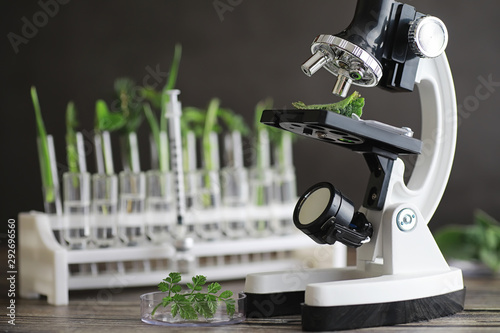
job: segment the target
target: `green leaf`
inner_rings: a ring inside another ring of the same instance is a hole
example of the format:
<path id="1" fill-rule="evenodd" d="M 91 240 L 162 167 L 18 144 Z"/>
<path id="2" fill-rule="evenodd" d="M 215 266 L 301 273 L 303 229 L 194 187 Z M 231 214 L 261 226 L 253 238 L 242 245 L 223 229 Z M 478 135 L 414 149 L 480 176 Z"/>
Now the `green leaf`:
<path id="1" fill-rule="evenodd" d="M 474 212 L 474 225 L 447 227 L 440 230 L 436 235 L 436 240 L 445 257 L 466 260 L 479 260 L 494 271 L 500 271 L 500 223 L 483 211 L 478 210 Z"/>
<path id="2" fill-rule="evenodd" d="M 140 89 L 140 93 L 142 97 L 151 103 L 155 108 L 160 109 L 161 107 L 161 92 L 156 91 L 153 87 L 144 87 Z"/>
<path id="3" fill-rule="evenodd" d="M 203 152 L 204 166 L 207 171 L 214 171 L 214 161 L 212 161 L 212 146 L 210 140 L 210 135 L 214 130 L 217 120 L 217 112 L 219 108 L 220 104 L 220 100 L 214 97 L 209 103 L 206 114 L 205 123 L 202 140 L 203 142 Z M 207 185 L 207 187 L 210 187 L 210 181 Z"/>
<path id="4" fill-rule="evenodd" d="M 54 202 L 55 198 L 54 187 L 54 183 L 48 144 L 47 135 L 43 120 L 41 113 L 41 110 L 37 93 L 36 89 L 33 85 L 31 88 L 31 96 L 34 108 L 37 127 L 37 136 L 39 143 L 39 160 L 41 172 L 42 183 L 45 190 L 45 201 L 49 203 Z"/>
<path id="5" fill-rule="evenodd" d="M 254 125 L 255 129 L 257 132 L 261 130 L 268 130 L 268 126 L 265 125 L 260 122 L 261 117 L 264 110 L 271 109 L 273 106 L 273 99 L 269 98 L 266 99 L 258 102 L 256 106 L 255 105 L 254 116 Z"/>
<path id="6" fill-rule="evenodd" d="M 172 296 L 173 300 L 174 301 L 178 303 L 183 303 L 187 302 L 188 295 L 189 296 L 191 295 L 187 294 L 178 294 L 178 293 Z"/>
<path id="7" fill-rule="evenodd" d="M 166 114 L 167 110 L 166 107 L 169 101 L 169 97 L 166 92 L 175 88 L 176 83 L 182 54 L 182 48 L 181 44 L 177 43 L 174 49 L 174 54 L 172 62 L 169 73 L 169 78 L 160 95 L 161 100 L 160 127 L 161 130 L 167 132 L 167 123 Z"/>
<path id="8" fill-rule="evenodd" d="M 488 250 L 488 249 L 484 248 L 480 250 L 479 255 L 479 259 L 487 266 L 491 269 L 491 270 L 496 271 L 500 270 L 500 258 L 499 254 Z"/>
<path id="9" fill-rule="evenodd" d="M 485 231 L 485 244 L 484 244 L 486 249 L 492 250 L 496 249 L 499 245 L 499 239 L 498 235 L 495 231 L 494 229 L 490 228 L 489 229 Z"/>
<path id="10" fill-rule="evenodd" d="M 171 307 L 171 311 L 172 317 L 176 317 L 177 314 L 180 308 L 178 304 L 177 303 L 173 303 Z"/>
<path id="11" fill-rule="evenodd" d="M 170 284 L 166 282 L 160 282 L 158 285 L 158 289 L 163 292 L 166 292 L 170 290 Z"/>
<path id="12" fill-rule="evenodd" d="M 177 285 L 173 285 L 171 288 L 171 292 L 176 293 L 178 293 L 182 291 L 182 287 L 180 285 L 176 284 Z"/>
<path id="13" fill-rule="evenodd" d="M 168 81 L 166 86 L 166 90 L 170 90 L 175 88 L 176 83 L 182 54 L 182 45 L 178 42 L 175 46 L 174 51 L 174 55 L 170 69 Z"/>
<path id="14" fill-rule="evenodd" d="M 221 289 L 221 285 L 219 283 L 215 282 L 208 285 L 207 290 L 208 288 L 208 293 L 216 294 L 214 293 L 216 293 Z"/>
<path id="15" fill-rule="evenodd" d="M 169 274 L 169 278 L 170 278 L 172 283 L 179 283 L 181 281 L 181 277 L 182 278 L 180 273 L 176 272 L 172 272 Z"/>
<path id="16" fill-rule="evenodd" d="M 214 315 L 217 308 L 217 302 L 207 301 L 203 300 L 205 301 L 195 302 L 194 307 L 195 311 L 201 315 L 206 318 L 212 318 Z"/>
<path id="17" fill-rule="evenodd" d="M 485 212 L 481 210 L 476 210 L 474 213 L 474 219 L 475 223 L 484 227 L 490 227 L 495 226 L 500 227 L 500 222 L 496 220 Z"/>
<path id="18" fill-rule="evenodd" d="M 207 286 L 208 293 L 201 292 L 203 286 L 207 280 L 206 276 L 198 275 L 192 277 L 192 283 L 187 283 L 187 287 L 192 290 L 190 293 L 180 294 L 181 286 L 173 282 L 180 282 L 181 278 L 180 273 L 172 273 L 159 284 L 165 290 L 169 290 L 169 295 L 163 298 L 161 303 L 152 310 L 152 316 L 160 305 L 166 306 L 171 304 L 171 313 L 173 317 L 180 315 L 181 318 L 188 320 L 194 320 L 198 319 L 198 314 L 206 318 L 212 318 L 216 311 L 220 300 L 224 301 L 226 305 L 228 315 L 232 317 L 235 312 L 235 300 L 230 298 L 234 294 L 230 291 L 225 291 L 218 296 L 214 294 L 221 289 L 220 283 L 214 282 Z M 172 297 L 170 291 L 174 293 Z"/>
<path id="19" fill-rule="evenodd" d="M 192 107 L 185 107 L 182 114 L 181 119 L 181 132 L 185 135 L 189 131 L 193 131 L 197 137 L 201 137 L 203 135 L 203 131 L 205 122 L 205 117 L 206 115 L 204 111 L 198 108 Z"/>
<path id="20" fill-rule="evenodd" d="M 142 113 L 143 104 L 137 93 L 139 90 L 134 81 L 128 78 L 119 78 L 115 80 L 114 85 L 115 91 L 120 102 L 119 105 L 119 112 L 126 121 L 125 125 L 120 130 L 122 135 L 137 131 L 143 119 L 143 111 Z"/>
<path id="21" fill-rule="evenodd" d="M 207 279 L 206 276 L 201 275 L 197 275 L 192 278 L 193 283 L 197 286 L 203 286 L 206 282 Z"/>
<path id="22" fill-rule="evenodd" d="M 66 111 L 66 147 L 68 167 L 70 172 L 77 173 L 80 171 L 79 164 L 79 158 L 77 146 L 76 128 L 78 125 L 76 114 L 76 109 L 73 102 L 70 101 L 67 106 Z"/>
<path id="23" fill-rule="evenodd" d="M 126 120 L 122 114 L 116 113 L 111 113 L 108 108 L 106 102 L 102 100 L 98 100 L 96 103 L 96 117 L 95 124 L 96 130 L 103 131 L 110 131 L 110 132 L 114 131 L 119 130 L 125 126 Z"/>
<path id="24" fill-rule="evenodd" d="M 435 234 L 435 239 L 441 251 L 445 257 L 449 258 L 453 258 L 467 260 L 475 259 L 477 251 L 476 246 L 465 240 L 469 237 L 467 230 L 464 230 L 464 228 L 456 227 L 447 227 L 442 229 Z"/>
<path id="25" fill-rule="evenodd" d="M 228 300 L 224 300 L 226 307 L 226 311 L 229 317 L 233 317 L 233 316 L 235 313 L 235 300 L 233 299 L 226 299 Z"/>
<path id="26" fill-rule="evenodd" d="M 361 117 L 363 108 L 365 104 L 365 101 L 358 92 L 355 92 L 343 100 L 335 103 L 329 104 L 317 104 L 307 105 L 301 101 L 292 103 L 292 105 L 298 109 L 315 109 L 326 110 L 338 113 L 345 116 L 350 117 L 355 114 Z"/>
<path id="27" fill-rule="evenodd" d="M 179 314 L 183 319 L 190 320 L 194 320 L 198 319 L 198 316 L 192 304 L 191 304 L 187 302 L 180 302 L 176 304 L 179 306 Z"/>
<path id="28" fill-rule="evenodd" d="M 110 132 L 122 129 L 125 126 L 126 122 L 125 118 L 120 114 L 116 113 L 111 113 L 105 117 L 100 119 L 99 124 L 98 123 L 99 127 L 102 131 L 110 131 Z"/>
<path id="29" fill-rule="evenodd" d="M 135 82 L 131 79 L 129 78 L 124 77 L 120 78 L 117 78 L 114 82 L 114 86 L 115 92 L 119 94 L 124 92 L 128 94 L 130 94 L 135 87 L 136 86 Z"/>
<path id="30" fill-rule="evenodd" d="M 206 303 L 208 306 L 210 310 L 211 314 L 212 317 L 215 312 L 216 312 L 218 305 L 218 303 L 216 299 L 210 299 L 206 301 Z"/>
<path id="31" fill-rule="evenodd" d="M 233 292 L 229 290 L 225 290 L 227 291 L 222 292 L 219 297 L 220 299 L 224 299 L 229 298 L 233 295 Z"/>
<path id="32" fill-rule="evenodd" d="M 162 306 L 165 307 L 169 305 L 173 300 L 172 297 L 168 296 L 166 298 L 165 296 L 162 300 Z"/>

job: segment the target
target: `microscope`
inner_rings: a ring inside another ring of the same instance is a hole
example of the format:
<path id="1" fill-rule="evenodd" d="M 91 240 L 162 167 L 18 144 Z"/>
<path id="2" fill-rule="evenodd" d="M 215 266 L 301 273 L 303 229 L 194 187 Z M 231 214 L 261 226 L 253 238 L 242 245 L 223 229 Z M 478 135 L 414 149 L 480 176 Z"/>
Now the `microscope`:
<path id="1" fill-rule="evenodd" d="M 314 39 L 311 48 L 312 55 L 300 68 L 309 77 L 323 68 L 337 77 L 332 93 L 345 98 L 351 86 L 378 87 L 395 92 L 410 92 L 417 88 L 420 97 L 422 126 L 420 139 L 414 138 L 410 128 L 400 128 L 376 121 L 344 116 L 325 110 L 265 110 L 261 119 L 262 123 L 351 150 L 364 156 L 370 175 L 363 203 L 357 212 L 352 201 L 330 183 L 324 182 L 312 186 L 300 197 L 293 214 L 294 225 L 318 244 L 332 244 L 339 242 L 356 249 L 356 265 L 351 267 L 256 273 L 248 275 L 245 284 L 248 317 L 267 317 L 302 314 L 302 329 L 309 331 L 341 330 L 391 325 L 420 321 L 451 315 L 463 310 L 465 293 L 461 270 L 448 266 L 427 225 L 440 202 L 449 178 L 455 151 L 457 128 L 457 113 L 454 86 L 450 68 L 444 51 L 448 41 L 447 29 L 441 19 L 418 12 L 413 6 L 392 0 L 358 0 L 353 20 L 346 29 L 335 35 L 320 35 Z M 408 181 L 404 181 L 405 164 L 401 155 L 417 155 L 415 166 Z"/>

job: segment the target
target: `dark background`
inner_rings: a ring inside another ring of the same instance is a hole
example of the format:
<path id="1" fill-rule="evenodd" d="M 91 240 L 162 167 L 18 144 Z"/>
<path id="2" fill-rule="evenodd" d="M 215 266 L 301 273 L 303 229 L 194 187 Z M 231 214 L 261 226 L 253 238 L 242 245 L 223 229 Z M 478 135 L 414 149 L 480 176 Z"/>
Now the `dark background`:
<path id="1" fill-rule="evenodd" d="M 223 106 L 242 114 L 248 122 L 252 122 L 254 106 L 260 100 L 269 96 L 274 98 L 276 108 L 290 107 L 292 101 L 301 100 L 310 103 L 327 103 L 339 100 L 330 93 L 336 78 L 322 70 L 310 79 L 301 72 L 300 66 L 310 55 L 309 46 L 315 36 L 322 33 L 334 34 L 345 28 L 351 20 L 356 2 L 335 0 L 220 0 L 232 9 L 218 14 L 213 0 L 169 1 L 70 1 L 50 7 L 51 14 L 44 23 L 43 4 L 57 3 L 53 1 L 2 1 L 0 23 L 2 36 L 0 69 L 3 83 L 0 90 L 2 104 L 1 147 L 2 231 L 8 218 L 15 218 L 19 212 L 43 209 L 40 177 L 35 138 L 35 119 L 29 91 L 31 84 L 37 87 L 47 131 L 55 136 L 57 157 L 61 165 L 65 163 L 64 132 L 64 111 L 69 100 L 73 100 L 78 108 L 82 128 L 92 131 L 95 101 L 100 98 L 113 102 L 113 80 L 121 76 L 129 76 L 141 84 L 151 70 L 168 71 L 176 41 L 183 44 L 183 53 L 178 82 L 183 105 L 205 107 L 212 97 L 220 97 Z M 474 209 L 479 208 L 500 219 L 500 142 L 498 138 L 500 91 L 498 87 L 462 119 L 453 171 L 446 192 L 430 226 L 433 230 L 445 224 L 471 223 Z M 500 83 L 499 5 L 493 1 L 439 0 L 406 1 L 422 12 L 437 16 L 447 24 L 450 36 L 447 54 L 455 78 L 457 101 L 460 106 L 477 92 L 481 77 Z M 315 182 L 329 180 L 360 206 L 368 177 L 368 170 L 361 155 L 312 140 L 299 140 L 294 148 L 299 194 Z M 409 126 L 419 133 L 420 119 L 418 93 L 392 94 L 377 88 L 356 88 L 367 99 L 363 119 L 374 119 L 397 126 Z M 8 38 L 10 32 L 22 37 L 24 24 L 35 21 L 40 27 L 15 50 Z M 145 122 L 139 132 L 139 140 L 144 149 L 141 156 L 143 169 L 149 168 L 147 147 L 148 127 Z M 93 158 L 89 158 L 89 169 L 94 170 Z"/>

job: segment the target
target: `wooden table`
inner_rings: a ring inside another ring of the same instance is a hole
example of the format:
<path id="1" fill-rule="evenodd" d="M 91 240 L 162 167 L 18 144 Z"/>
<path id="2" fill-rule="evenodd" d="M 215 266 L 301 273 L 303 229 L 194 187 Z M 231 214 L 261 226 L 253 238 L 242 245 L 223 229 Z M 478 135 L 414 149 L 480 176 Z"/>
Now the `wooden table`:
<path id="1" fill-rule="evenodd" d="M 0 322 L 0 331 L 11 332 L 161 332 L 200 332 L 204 331 L 219 332 L 238 332 L 242 331 L 255 332 L 280 332 L 301 331 L 301 323 L 300 316 L 290 316 L 267 319 L 252 319 L 236 325 L 208 328 L 168 328 L 149 325 L 141 322 L 140 318 L 139 295 L 149 292 L 154 291 L 155 287 L 141 288 L 91 290 L 85 291 L 74 291 L 70 293 L 70 304 L 66 306 L 55 307 L 47 304 L 45 299 L 30 300 L 26 299 L 16 299 L 16 315 L 15 326 L 7 324 L 7 319 L 4 313 Z M 425 322 L 414 323 L 389 327 L 383 327 L 358 330 L 364 332 L 415 332 L 419 331 L 460 332 L 500 332 L 500 279 L 486 278 L 466 278 L 467 293 L 464 311 L 458 314 Z M 223 282 L 223 288 L 235 291 L 243 290 L 244 280 Z M 2 303 L 1 308 L 5 310 L 5 282 L 1 281 Z"/>

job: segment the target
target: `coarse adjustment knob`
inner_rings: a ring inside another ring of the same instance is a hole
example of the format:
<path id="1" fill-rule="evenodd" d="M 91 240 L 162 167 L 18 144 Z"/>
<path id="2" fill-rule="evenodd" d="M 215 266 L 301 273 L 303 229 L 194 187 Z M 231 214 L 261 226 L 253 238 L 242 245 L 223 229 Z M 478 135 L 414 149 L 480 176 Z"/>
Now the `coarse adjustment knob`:
<path id="1" fill-rule="evenodd" d="M 432 16 L 422 16 L 411 22 L 410 24 L 408 36 L 409 40 L 409 44 L 412 50 L 418 57 L 425 58 L 433 58 L 437 57 L 443 53 L 448 43 L 448 32 L 444 23 L 439 18 Z"/>

